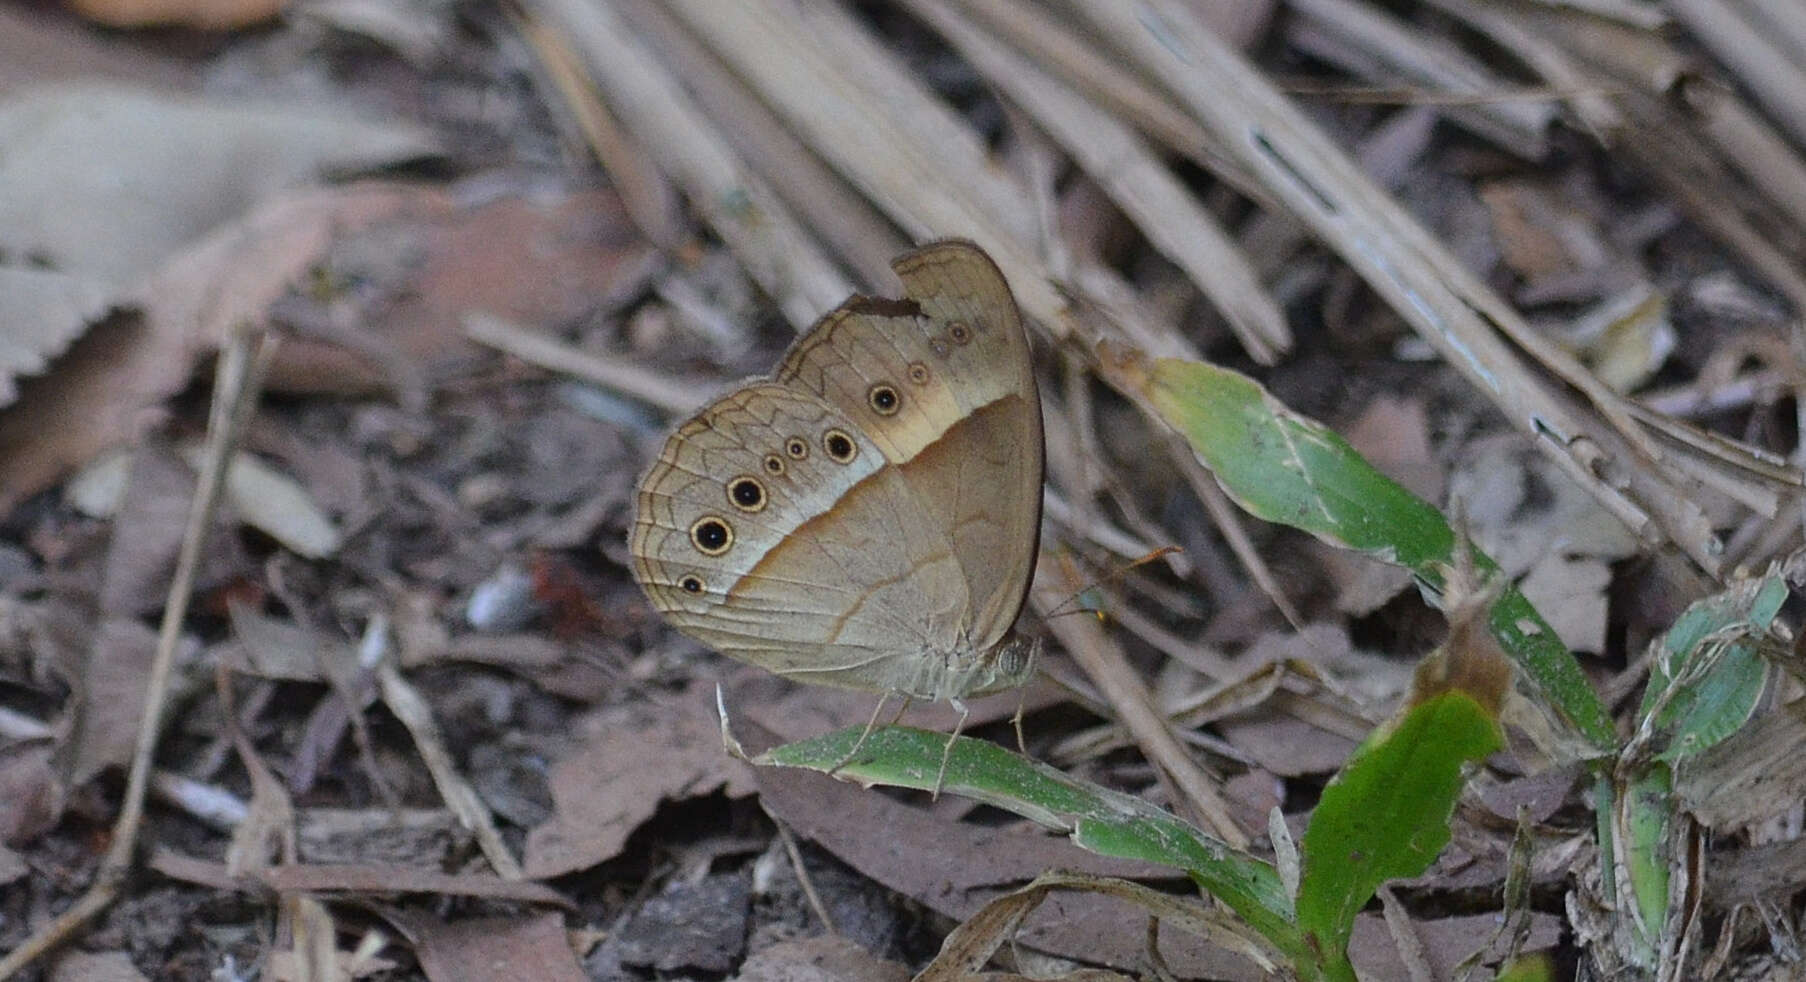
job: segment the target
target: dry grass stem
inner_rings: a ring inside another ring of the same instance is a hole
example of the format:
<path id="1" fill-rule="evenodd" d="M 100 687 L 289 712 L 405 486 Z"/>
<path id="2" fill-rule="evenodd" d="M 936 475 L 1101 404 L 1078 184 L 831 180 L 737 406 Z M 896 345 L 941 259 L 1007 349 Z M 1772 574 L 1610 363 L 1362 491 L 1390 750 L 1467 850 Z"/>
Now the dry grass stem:
<path id="1" fill-rule="evenodd" d="M 1111 640 L 1096 621 L 1082 617 L 1047 617 L 1071 594 L 1082 587 L 1054 563 L 1041 562 L 1031 590 L 1031 601 L 1061 644 L 1096 685 L 1113 712 L 1132 735 L 1141 751 L 1182 793 L 1174 802 L 1199 815 L 1208 829 L 1235 848 L 1246 848 L 1249 839 L 1233 820 L 1214 780 L 1205 774 L 1173 732 L 1141 677 L 1130 667 L 1121 648 Z"/>
<path id="2" fill-rule="evenodd" d="M 1403 23 L 1377 7 L 1348 0 L 1299 0 L 1289 5 L 1298 17 L 1289 29 L 1289 38 L 1301 48 L 1340 66 L 1355 76 L 1383 83 L 1420 87 L 1438 95 L 1484 97 L 1513 88 L 1474 58 L 1441 37 Z M 1551 103 L 1535 100 L 1487 101 L 1441 105 L 1440 113 L 1502 149 L 1535 160 L 1549 152 L 1548 129 L 1558 114 Z"/>
<path id="3" fill-rule="evenodd" d="M 611 3 L 582 4 L 573 0 L 536 0 L 531 9 L 561 31 L 574 43 L 611 109 L 666 173 L 678 183 L 709 225 L 732 247 L 749 274 L 776 302 L 799 332 L 847 295 L 851 285 L 777 196 L 751 174 L 722 135 L 657 60 L 644 48 Z"/>
<path id="4" fill-rule="evenodd" d="M 1806 102 L 1799 97 L 1806 89 L 1806 65 L 1792 58 L 1787 48 L 1773 40 L 1766 25 L 1751 19 L 1741 5 L 1720 0 L 1669 0 L 1665 8 L 1741 81 L 1797 144 L 1806 144 Z M 1800 18 L 1797 8 L 1790 19 L 1797 22 Z"/>
<path id="5" fill-rule="evenodd" d="M 419 693 L 401 674 L 391 659 L 385 659 L 377 668 L 379 690 L 386 706 L 407 728 L 414 741 L 422 762 L 428 769 L 445 804 L 458 817 L 461 824 L 474 833 L 479 846 L 498 876 L 507 880 L 520 880 L 524 873 L 499 834 L 487 805 L 459 772 L 427 703 Z"/>
<path id="6" fill-rule="evenodd" d="M 671 16 L 662 4 L 645 0 L 615 0 L 616 7 L 657 53 L 749 167 L 790 206 L 799 218 L 829 247 L 831 254 L 859 273 L 867 289 L 882 295 L 894 282 L 889 260 L 908 249 L 909 243 L 883 217 L 790 132 L 775 114 L 746 90 L 732 74 Z"/>
<path id="7" fill-rule="evenodd" d="M 1179 266 L 1222 313 L 1246 352 L 1258 363 L 1271 364 L 1293 343 L 1284 317 L 1232 239 L 1133 130 L 974 25 L 944 0 L 906 0 L 909 7 L 943 34 L 1012 101 L 1023 108 L 1102 188 L 1162 254 Z"/>
<path id="8" fill-rule="evenodd" d="M 461 319 L 465 335 L 471 339 L 546 370 L 571 375 L 610 391 L 631 397 L 673 415 L 687 414 L 697 408 L 710 386 L 670 378 L 627 361 L 598 357 L 562 343 L 541 332 L 529 330 L 498 317 L 481 312 L 470 312 Z"/>
<path id="9" fill-rule="evenodd" d="M 270 333 L 238 330 L 225 339 L 218 361 L 200 472 L 161 620 L 155 652 L 146 683 L 140 725 L 120 810 L 112 829 L 109 847 L 90 889 L 66 910 L 34 932 L 28 940 L 0 960 L 0 980 L 9 979 L 42 956 L 70 939 L 117 897 L 133 865 L 153 770 L 152 761 L 162 730 L 176 654 L 194 588 L 195 576 L 241 430 L 255 405 L 262 378 L 278 341 Z"/>

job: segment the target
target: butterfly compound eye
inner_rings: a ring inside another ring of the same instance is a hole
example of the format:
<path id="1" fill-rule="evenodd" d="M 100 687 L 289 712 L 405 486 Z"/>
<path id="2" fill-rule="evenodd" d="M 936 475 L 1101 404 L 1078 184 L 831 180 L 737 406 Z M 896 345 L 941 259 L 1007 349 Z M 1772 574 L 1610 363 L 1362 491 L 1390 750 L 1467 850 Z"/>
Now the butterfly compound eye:
<path id="1" fill-rule="evenodd" d="M 725 554 L 733 545 L 733 533 L 730 525 L 721 518 L 714 516 L 705 516 L 693 523 L 690 529 L 690 536 L 693 546 L 705 555 L 713 557 Z"/>

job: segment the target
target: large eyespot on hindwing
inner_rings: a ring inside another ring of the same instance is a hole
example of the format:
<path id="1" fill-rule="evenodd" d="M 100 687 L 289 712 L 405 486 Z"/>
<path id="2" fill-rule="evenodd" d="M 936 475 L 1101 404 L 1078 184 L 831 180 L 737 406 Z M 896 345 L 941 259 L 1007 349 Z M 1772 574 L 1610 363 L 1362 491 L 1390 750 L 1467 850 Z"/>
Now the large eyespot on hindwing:
<path id="1" fill-rule="evenodd" d="M 731 549 L 734 539 L 732 527 L 722 518 L 712 515 L 706 515 L 694 521 L 689 530 L 690 541 L 695 548 L 706 556 L 715 557 L 721 556 Z"/>
<path id="2" fill-rule="evenodd" d="M 885 382 L 879 382 L 871 386 L 867 394 L 868 404 L 872 410 L 882 416 L 894 416 L 901 408 L 902 398 L 895 387 Z"/>
<path id="3" fill-rule="evenodd" d="M 748 475 L 739 475 L 726 484 L 727 498 L 736 508 L 744 512 L 755 513 L 764 509 L 769 498 L 762 482 Z M 782 465 L 781 459 L 779 463 L 781 473 Z"/>
<path id="4" fill-rule="evenodd" d="M 851 463 L 858 454 L 857 444 L 851 436 L 839 428 L 831 428 L 823 434 L 822 443 L 824 451 L 830 459 L 841 464 Z"/>

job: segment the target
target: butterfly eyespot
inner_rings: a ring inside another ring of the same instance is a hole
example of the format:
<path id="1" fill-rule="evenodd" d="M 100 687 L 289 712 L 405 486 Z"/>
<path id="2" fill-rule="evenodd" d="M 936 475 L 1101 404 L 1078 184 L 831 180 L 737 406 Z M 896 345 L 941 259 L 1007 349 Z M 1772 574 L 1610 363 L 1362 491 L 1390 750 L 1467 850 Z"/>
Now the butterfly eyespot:
<path id="1" fill-rule="evenodd" d="M 931 351 L 938 357 L 944 359 L 947 355 L 949 350 L 945 341 L 938 337 L 934 337 L 929 342 Z"/>
<path id="2" fill-rule="evenodd" d="M 868 403 L 874 411 L 883 416 L 890 416 L 895 414 L 899 411 L 901 404 L 900 395 L 894 387 L 886 383 L 879 383 L 872 386 L 868 392 Z"/>
<path id="3" fill-rule="evenodd" d="M 913 362 L 908 367 L 907 375 L 910 381 L 917 385 L 925 385 L 929 380 L 931 375 L 927 366 L 920 362 Z"/>
<path id="4" fill-rule="evenodd" d="M 745 475 L 734 478 L 727 486 L 728 496 L 733 505 L 743 511 L 750 512 L 762 511 L 768 501 L 764 486 L 755 478 Z M 779 461 L 780 469 L 783 462 Z"/>
<path id="5" fill-rule="evenodd" d="M 766 472 L 775 476 L 780 476 L 785 473 L 786 467 L 784 459 L 775 454 L 769 454 L 764 458 L 763 465 Z"/>
<path id="6" fill-rule="evenodd" d="M 677 582 L 680 588 L 689 593 L 695 594 L 703 592 L 704 586 L 703 581 L 698 577 L 694 575 L 686 575 Z"/>
<path id="7" fill-rule="evenodd" d="M 786 441 L 785 452 L 790 458 L 798 460 L 805 459 L 809 454 L 809 444 L 800 437 L 791 437 Z"/>
<path id="8" fill-rule="evenodd" d="M 838 429 L 830 429 L 824 434 L 822 442 L 824 450 L 831 459 L 842 464 L 850 463 L 857 455 L 857 445 L 847 433 Z"/>
<path id="9" fill-rule="evenodd" d="M 692 543 L 697 550 L 708 556 L 719 556 L 725 553 L 732 547 L 734 536 L 731 526 L 723 519 L 712 515 L 702 517 L 692 524 L 689 531 Z"/>
<path id="10" fill-rule="evenodd" d="M 948 336 L 955 344 L 964 345 L 970 341 L 972 336 L 971 328 L 963 322 L 955 321 L 948 327 Z"/>

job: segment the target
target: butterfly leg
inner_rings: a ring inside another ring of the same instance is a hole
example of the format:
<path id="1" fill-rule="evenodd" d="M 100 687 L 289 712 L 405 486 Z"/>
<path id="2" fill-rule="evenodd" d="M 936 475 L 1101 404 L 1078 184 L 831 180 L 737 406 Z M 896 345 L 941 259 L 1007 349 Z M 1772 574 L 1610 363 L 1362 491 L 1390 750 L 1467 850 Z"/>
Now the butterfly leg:
<path id="1" fill-rule="evenodd" d="M 953 747 L 970 715 L 969 707 L 961 699 L 951 698 L 948 703 L 959 712 L 960 716 L 943 749 L 943 753 L 931 799 L 938 801 L 939 794 L 943 786 Z"/>
<path id="2" fill-rule="evenodd" d="M 890 720 L 887 726 L 896 726 L 912 703 L 913 697 L 906 694 L 903 697 L 900 707 L 896 713 Z"/>
<path id="3" fill-rule="evenodd" d="M 1025 705 L 1025 694 L 1024 689 L 1019 687 L 1017 691 L 1018 699 L 1016 710 L 1012 717 L 1011 721 L 1018 745 L 1018 749 L 1024 757 L 1028 757 L 1022 724 Z"/>
<path id="4" fill-rule="evenodd" d="M 879 717 L 890 696 L 889 691 L 881 694 L 870 718 L 853 747 L 826 772 L 828 776 L 832 776 L 856 757 L 875 728 Z M 893 719 L 891 725 L 895 725 L 896 719 L 901 717 L 903 711 L 907 709 L 909 702 L 908 697 L 905 697 L 902 708 Z"/>

